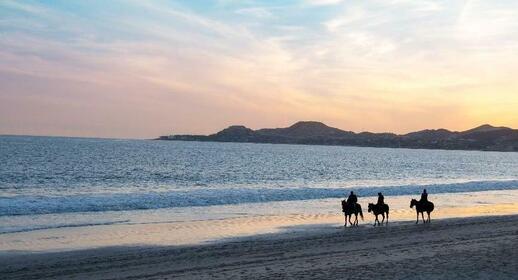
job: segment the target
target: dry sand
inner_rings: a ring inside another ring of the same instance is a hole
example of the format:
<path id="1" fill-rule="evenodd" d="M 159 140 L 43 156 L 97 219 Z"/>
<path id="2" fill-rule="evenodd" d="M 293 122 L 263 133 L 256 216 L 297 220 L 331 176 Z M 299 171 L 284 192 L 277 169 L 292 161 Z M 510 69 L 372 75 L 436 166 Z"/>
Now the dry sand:
<path id="1" fill-rule="evenodd" d="M 426 225 L 407 222 L 393 223 L 386 227 L 374 227 L 365 225 L 358 228 L 338 228 L 334 226 L 320 226 L 311 230 L 260 236 L 238 240 L 229 240 L 214 244 L 186 247 L 120 247 L 56 253 L 6 254 L 0 256 L 0 279 L 169 279 L 173 278 L 192 279 L 282 279 L 290 278 L 301 279 L 518 279 L 518 215 L 435 220 Z"/>

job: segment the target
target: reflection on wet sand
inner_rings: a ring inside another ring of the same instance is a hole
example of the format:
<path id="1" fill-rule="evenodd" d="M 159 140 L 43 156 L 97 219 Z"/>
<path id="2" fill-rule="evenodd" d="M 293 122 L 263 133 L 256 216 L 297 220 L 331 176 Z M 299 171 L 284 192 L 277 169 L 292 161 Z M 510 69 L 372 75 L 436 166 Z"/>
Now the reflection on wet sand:
<path id="1" fill-rule="evenodd" d="M 295 231 L 306 231 L 316 228 L 328 227 L 337 228 L 344 224 L 339 199 L 319 200 L 240 205 L 220 207 L 202 207 L 201 211 L 214 212 L 212 218 L 201 218 L 192 213 L 187 216 L 183 213 L 163 211 L 156 212 L 141 212 L 137 214 L 128 214 L 127 221 L 119 224 L 77 227 L 69 227 L 0 234 L 0 246 L 2 252 L 25 251 L 55 251 L 110 246 L 139 245 L 179 245 L 218 241 L 224 239 L 279 232 L 291 227 L 301 225 L 312 225 L 316 227 L 296 227 Z M 436 208 L 432 215 L 432 222 L 437 219 L 460 217 L 514 214 L 518 213 L 518 191 L 493 191 L 487 192 L 430 195 L 430 200 L 436 204 Z M 415 210 L 409 208 L 410 196 L 385 197 L 391 208 L 389 227 L 393 222 L 415 221 Z M 371 227 L 374 220 L 373 214 L 365 213 L 365 221 L 360 221 L 360 227 Z M 366 206 L 370 202 L 375 202 L 375 198 L 359 196 L 359 203 Z"/>

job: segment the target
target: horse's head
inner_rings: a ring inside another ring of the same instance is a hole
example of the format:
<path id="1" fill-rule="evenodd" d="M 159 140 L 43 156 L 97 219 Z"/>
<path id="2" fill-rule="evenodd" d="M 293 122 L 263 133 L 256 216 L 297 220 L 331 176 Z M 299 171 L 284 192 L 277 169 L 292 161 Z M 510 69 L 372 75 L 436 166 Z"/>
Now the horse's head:
<path id="1" fill-rule="evenodd" d="M 410 204 L 410 208 L 413 208 L 414 205 L 417 205 L 417 200 L 416 199 L 412 199 Z"/>
<path id="2" fill-rule="evenodd" d="M 369 203 L 368 206 L 368 212 L 370 213 L 372 210 L 372 208 L 374 204 L 373 203 Z"/>

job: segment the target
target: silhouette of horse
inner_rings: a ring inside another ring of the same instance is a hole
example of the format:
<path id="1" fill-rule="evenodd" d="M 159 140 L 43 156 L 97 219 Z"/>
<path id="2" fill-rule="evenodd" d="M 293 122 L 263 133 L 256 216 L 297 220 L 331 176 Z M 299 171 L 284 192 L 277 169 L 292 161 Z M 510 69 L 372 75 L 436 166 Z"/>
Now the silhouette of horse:
<path id="1" fill-rule="evenodd" d="M 344 212 L 345 222 L 344 226 L 347 227 L 347 220 L 351 226 L 358 226 L 358 214 L 359 214 L 362 220 L 364 219 L 362 209 L 360 204 L 356 203 L 355 207 L 353 207 L 346 202 L 346 200 L 342 200 L 342 212 Z M 355 221 L 351 223 L 351 218 L 354 213 L 355 217 Z"/>
<path id="2" fill-rule="evenodd" d="M 421 218 L 422 216 L 423 223 L 430 223 L 431 219 L 430 218 L 430 214 L 434 209 L 434 205 L 432 202 L 426 201 L 425 202 L 417 201 L 416 199 L 412 199 L 410 204 L 410 208 L 412 208 L 416 205 L 416 209 L 417 219 L 416 224 L 418 224 L 419 218 L 419 213 L 421 213 Z M 424 218 L 424 212 L 427 212 L 428 217 L 426 221 Z"/>
<path id="3" fill-rule="evenodd" d="M 389 206 L 386 204 L 381 205 L 370 203 L 368 205 L 368 210 L 369 214 L 371 211 L 375 215 L 375 219 L 374 226 L 376 226 L 376 222 L 379 226 L 380 225 L 384 223 L 385 221 L 385 213 L 386 215 L 386 224 L 388 224 L 389 212 Z M 381 213 L 383 219 L 382 220 L 381 224 L 380 223 L 378 217 Z"/>

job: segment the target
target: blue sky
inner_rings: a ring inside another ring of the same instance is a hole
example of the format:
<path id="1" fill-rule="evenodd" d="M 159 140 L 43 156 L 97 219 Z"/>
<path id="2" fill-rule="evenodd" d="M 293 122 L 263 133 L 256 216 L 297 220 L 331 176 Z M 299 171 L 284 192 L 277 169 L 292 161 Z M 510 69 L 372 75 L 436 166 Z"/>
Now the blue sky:
<path id="1" fill-rule="evenodd" d="M 210 133 L 232 124 L 243 124 L 253 128 L 286 126 L 298 120 L 318 120 L 343 129 L 404 132 L 426 128 L 464 129 L 483 123 L 518 127 L 518 84 L 514 77 L 518 63 L 518 3 L 511 1 L 411 1 L 407 0 L 367 1 L 338 0 L 258 1 L 19 1 L 2 0 L 0 7 L 0 134 L 30 134 L 145 138 L 168 133 Z"/>

